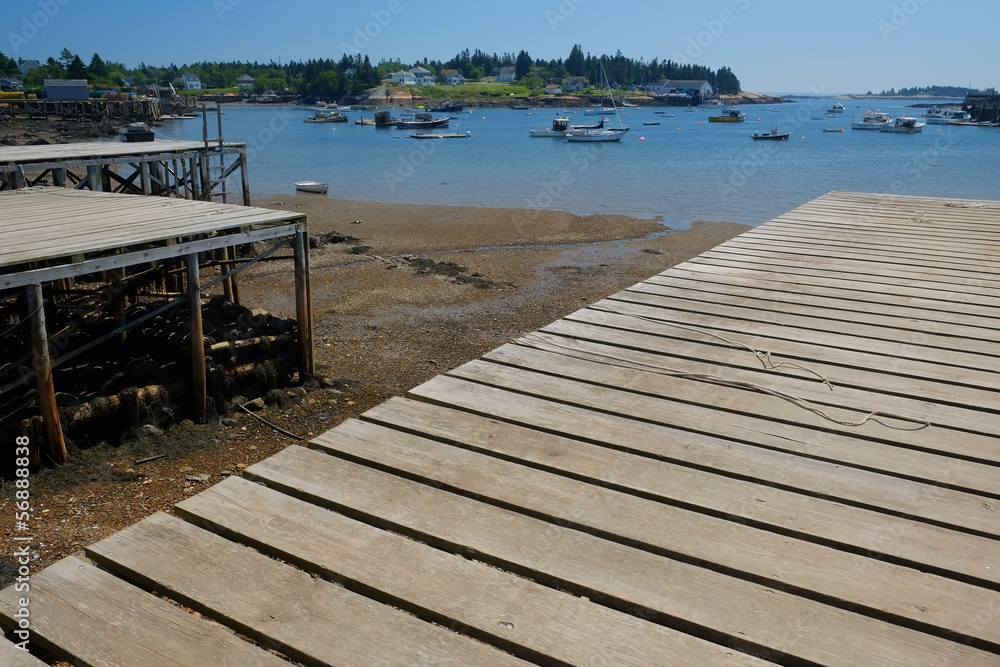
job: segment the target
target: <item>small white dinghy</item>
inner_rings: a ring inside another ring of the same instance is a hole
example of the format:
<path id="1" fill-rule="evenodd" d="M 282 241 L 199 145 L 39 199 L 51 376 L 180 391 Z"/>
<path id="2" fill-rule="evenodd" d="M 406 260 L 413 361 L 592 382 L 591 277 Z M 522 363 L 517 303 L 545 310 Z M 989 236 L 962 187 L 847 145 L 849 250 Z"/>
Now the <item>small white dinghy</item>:
<path id="1" fill-rule="evenodd" d="M 329 183 L 313 181 L 300 181 L 295 183 L 296 190 L 306 192 L 321 194 L 327 194 Z"/>

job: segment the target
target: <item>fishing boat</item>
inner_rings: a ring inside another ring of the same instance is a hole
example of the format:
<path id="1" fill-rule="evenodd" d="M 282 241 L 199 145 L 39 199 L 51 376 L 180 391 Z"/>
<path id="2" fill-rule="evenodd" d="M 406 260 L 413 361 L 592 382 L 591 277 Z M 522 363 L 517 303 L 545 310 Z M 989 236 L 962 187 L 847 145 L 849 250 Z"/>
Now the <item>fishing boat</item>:
<path id="1" fill-rule="evenodd" d="M 552 120 L 552 127 L 547 129 L 533 129 L 529 130 L 529 135 L 533 137 L 564 137 L 566 133 L 570 128 L 570 119 L 567 117 L 559 117 Z"/>
<path id="2" fill-rule="evenodd" d="M 296 190 L 304 192 L 323 194 L 327 194 L 329 183 L 314 181 L 300 181 L 295 183 Z"/>
<path id="3" fill-rule="evenodd" d="M 823 128 L 822 132 L 835 133 L 843 133 L 843 128 Z"/>
<path id="4" fill-rule="evenodd" d="M 305 119 L 304 122 L 309 123 L 330 123 L 347 122 L 348 118 L 346 115 L 336 111 L 330 112 L 319 112 Z"/>
<path id="5" fill-rule="evenodd" d="M 727 106 L 722 106 L 718 116 L 709 116 L 708 120 L 711 122 L 744 122 L 746 114 L 734 106 Z"/>
<path id="6" fill-rule="evenodd" d="M 524 105 L 511 105 L 509 108 L 512 110 L 527 110 L 531 107 Z"/>
<path id="7" fill-rule="evenodd" d="M 154 141 L 154 132 L 149 126 L 141 122 L 137 122 L 128 124 L 120 130 L 122 140 L 126 142 L 149 142 Z"/>
<path id="8" fill-rule="evenodd" d="M 648 122 L 643 122 L 644 127 L 645 126 L 653 126 L 660 125 L 660 121 L 652 121 Z"/>
<path id="9" fill-rule="evenodd" d="M 759 134 L 758 132 L 754 132 L 752 136 L 752 140 L 778 140 L 783 141 L 788 139 L 790 133 L 778 133 L 778 125 L 777 122 L 773 131 Z"/>
<path id="10" fill-rule="evenodd" d="M 431 108 L 431 112 L 459 112 L 463 111 L 464 105 L 454 103 L 451 98 L 440 105 L 436 107 Z"/>
<path id="11" fill-rule="evenodd" d="M 829 114 L 837 114 L 842 113 L 846 111 L 846 107 L 842 104 L 838 103 L 834 103 L 831 108 L 826 112 Z"/>
<path id="12" fill-rule="evenodd" d="M 921 133 L 925 123 L 914 117 L 904 117 L 895 118 L 895 123 L 881 128 L 881 132 L 904 133 Z"/>
<path id="13" fill-rule="evenodd" d="M 968 122 L 971 118 L 970 114 L 960 109 L 931 107 L 926 110 L 925 117 L 926 124 L 948 124 Z"/>
<path id="14" fill-rule="evenodd" d="M 892 124 L 892 117 L 887 113 L 876 110 L 876 111 L 869 110 L 859 117 L 855 118 L 852 124 L 852 130 L 879 130 Z"/>
<path id="15" fill-rule="evenodd" d="M 427 129 L 443 127 L 447 127 L 450 121 L 450 117 L 434 117 L 430 112 L 422 111 L 418 111 L 413 114 L 413 119 L 401 119 L 396 122 L 397 129 Z"/>
<path id="16" fill-rule="evenodd" d="M 466 138 L 471 137 L 471 132 L 467 131 L 466 133 L 415 133 L 408 135 L 412 138 L 417 139 L 443 139 Z"/>

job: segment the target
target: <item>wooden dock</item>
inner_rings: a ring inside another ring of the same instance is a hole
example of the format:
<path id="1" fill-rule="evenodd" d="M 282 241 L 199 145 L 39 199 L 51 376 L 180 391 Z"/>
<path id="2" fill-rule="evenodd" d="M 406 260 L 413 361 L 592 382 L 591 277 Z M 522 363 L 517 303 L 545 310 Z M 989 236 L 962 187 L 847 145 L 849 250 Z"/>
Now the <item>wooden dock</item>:
<path id="1" fill-rule="evenodd" d="M 835 192 L 825 195 L 699 256 L 453 370 L 312 440 L 306 447 L 296 445 L 177 505 L 174 515 L 159 513 L 31 577 L 31 641 L 51 654 L 87 665 L 279 665 L 281 656 L 308 665 L 911 665 L 998 666 L 1000 657 L 1000 203 Z M 0 592 L 0 621 L 12 628 L 18 593 Z"/>

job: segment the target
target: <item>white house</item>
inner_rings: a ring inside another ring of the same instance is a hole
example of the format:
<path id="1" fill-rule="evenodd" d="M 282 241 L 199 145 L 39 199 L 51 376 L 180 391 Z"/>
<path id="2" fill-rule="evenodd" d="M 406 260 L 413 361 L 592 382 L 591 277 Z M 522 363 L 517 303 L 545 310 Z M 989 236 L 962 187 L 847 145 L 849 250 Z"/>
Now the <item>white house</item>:
<path id="1" fill-rule="evenodd" d="M 345 77 L 349 78 L 353 78 L 357 73 L 357 69 L 352 67 L 348 68 L 344 71 L 344 73 Z"/>
<path id="2" fill-rule="evenodd" d="M 689 96 L 694 97 L 696 93 L 702 99 L 710 98 L 713 94 L 713 88 L 706 80 L 669 80 L 665 79 L 646 87 L 651 92 L 667 96 Z"/>
<path id="3" fill-rule="evenodd" d="M 413 76 L 416 85 L 436 85 L 436 78 L 431 71 L 419 65 L 409 70 L 410 74 Z"/>
<path id="4" fill-rule="evenodd" d="M 457 69 L 441 69 L 441 75 L 448 85 L 457 85 L 464 84 L 468 81 Z"/>
<path id="5" fill-rule="evenodd" d="M 512 82 L 516 80 L 516 68 L 511 66 L 507 67 L 501 67 L 498 72 L 496 79 L 497 82 Z"/>
<path id="6" fill-rule="evenodd" d="M 255 79 L 247 74 L 244 74 L 236 80 L 236 85 L 238 88 L 251 87 L 254 85 Z"/>
<path id="7" fill-rule="evenodd" d="M 192 73 L 186 73 L 181 76 L 181 82 L 187 90 L 201 90 L 203 87 L 199 76 Z"/>
<path id="8" fill-rule="evenodd" d="M 405 85 L 416 85 L 416 80 L 414 76 L 410 71 L 401 70 L 389 74 L 389 76 L 393 82 Z"/>
<path id="9" fill-rule="evenodd" d="M 567 77 L 563 82 L 563 89 L 570 92 L 582 92 L 587 86 L 587 82 L 586 77 L 581 76 Z"/>
<path id="10" fill-rule="evenodd" d="M 550 84 L 545 86 L 544 93 L 548 95 L 557 95 L 562 93 L 562 89 L 559 85 L 555 84 Z"/>

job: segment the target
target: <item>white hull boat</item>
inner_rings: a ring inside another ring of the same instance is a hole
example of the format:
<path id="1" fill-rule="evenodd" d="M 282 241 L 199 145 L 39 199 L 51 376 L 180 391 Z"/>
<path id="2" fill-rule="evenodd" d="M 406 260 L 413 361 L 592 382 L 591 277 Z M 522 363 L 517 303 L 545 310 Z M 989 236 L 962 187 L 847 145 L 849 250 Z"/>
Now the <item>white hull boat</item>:
<path id="1" fill-rule="evenodd" d="M 881 132 L 902 133 L 921 133 L 925 123 L 912 117 L 901 117 L 895 119 L 895 123 L 891 125 L 882 128 Z"/>
<path id="2" fill-rule="evenodd" d="M 313 181 L 300 181 L 294 183 L 297 191 L 321 194 L 326 194 L 328 191 L 329 183 Z"/>

